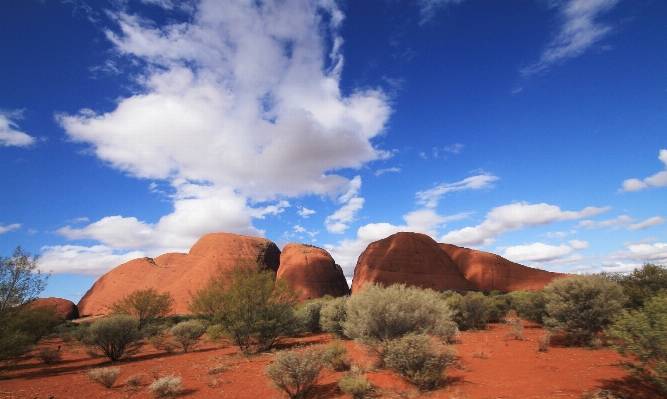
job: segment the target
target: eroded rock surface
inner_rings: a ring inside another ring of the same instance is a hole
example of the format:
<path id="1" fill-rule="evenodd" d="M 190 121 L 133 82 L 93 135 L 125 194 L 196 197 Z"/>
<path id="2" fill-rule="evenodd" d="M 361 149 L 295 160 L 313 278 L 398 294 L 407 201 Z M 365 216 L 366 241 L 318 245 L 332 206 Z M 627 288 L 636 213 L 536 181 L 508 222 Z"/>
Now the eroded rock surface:
<path id="1" fill-rule="evenodd" d="M 521 290 L 539 290 L 552 281 L 566 275 L 529 267 L 510 261 L 498 255 L 482 251 L 474 250 L 450 244 L 438 244 L 457 265 L 467 280 L 476 287 L 481 290 L 489 292 L 495 290 L 506 292 Z"/>
<path id="2" fill-rule="evenodd" d="M 366 283 L 375 282 L 387 286 L 392 284 L 399 283 L 442 291 L 449 289 L 463 291 L 471 290 L 477 288 L 468 282 L 455 263 L 439 246 L 431 237 L 419 233 L 399 232 L 381 240 L 369 244 L 367 248 L 360 256 L 355 268 L 352 286 L 352 294 L 361 290 Z"/>
<path id="3" fill-rule="evenodd" d="M 309 245 L 292 243 L 284 246 L 280 259 L 280 266 L 276 277 L 286 279 L 295 291 L 300 291 L 299 301 L 323 297 L 325 295 L 336 297 L 349 295 L 349 288 L 342 269 L 326 250 Z"/>
<path id="4" fill-rule="evenodd" d="M 188 306 L 191 298 L 190 294 L 202 289 L 211 278 L 222 272 L 230 271 L 238 267 L 260 267 L 277 271 L 280 260 L 280 250 L 272 241 L 262 238 L 237 235 L 229 233 L 212 233 L 204 236 L 195 243 L 188 254 L 178 253 L 169 253 L 153 258 L 139 258 L 118 266 L 99 278 L 78 304 L 80 315 L 108 314 L 112 303 L 137 290 L 152 288 L 161 293 L 169 292 L 174 299 L 173 314 L 189 313 Z"/>
<path id="5" fill-rule="evenodd" d="M 77 306 L 71 301 L 65 299 L 53 297 L 47 298 L 39 298 L 35 299 L 30 302 L 29 306 L 33 308 L 42 307 L 54 307 L 58 316 L 65 320 L 73 320 L 79 318 L 79 314 Z"/>

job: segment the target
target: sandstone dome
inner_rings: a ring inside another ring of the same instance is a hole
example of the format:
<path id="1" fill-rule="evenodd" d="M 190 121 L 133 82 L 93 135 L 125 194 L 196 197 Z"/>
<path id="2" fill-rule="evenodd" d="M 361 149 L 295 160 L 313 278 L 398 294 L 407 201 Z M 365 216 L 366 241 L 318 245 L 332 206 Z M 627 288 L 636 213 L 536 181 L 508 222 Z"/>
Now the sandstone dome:
<path id="1" fill-rule="evenodd" d="M 295 291 L 300 292 L 299 301 L 302 302 L 308 299 L 320 298 L 326 295 L 337 297 L 349 294 L 349 288 L 342 269 L 326 250 L 306 244 L 291 243 L 284 246 L 280 259 L 280 266 L 276 277 L 285 279 Z"/>
<path id="2" fill-rule="evenodd" d="M 77 306 L 71 301 L 65 299 L 53 297 L 47 298 L 38 298 L 33 300 L 29 302 L 29 308 L 46 307 L 51 307 L 55 308 L 57 316 L 65 320 L 73 320 L 79 318 L 79 314 Z"/>
<path id="3" fill-rule="evenodd" d="M 229 233 L 213 233 L 202 236 L 193 246 L 188 254 L 178 253 L 169 253 L 153 258 L 139 258 L 118 266 L 99 278 L 79 302 L 78 308 L 81 315 L 108 314 L 111 306 L 114 302 L 135 291 L 153 288 L 159 293 L 170 293 L 174 301 L 172 313 L 176 314 L 187 313 L 190 300 L 190 294 L 202 289 L 212 277 L 238 267 L 260 267 L 277 271 L 280 260 L 280 251 L 273 241 L 261 238 L 237 235 Z"/>
<path id="4" fill-rule="evenodd" d="M 352 286 L 352 294 L 360 291 L 366 283 L 375 282 L 385 286 L 397 283 L 403 283 L 407 285 L 433 289 L 439 291 L 449 290 L 468 291 L 476 288 L 466 279 L 454 261 L 439 246 L 431 237 L 420 233 L 400 232 L 380 240 L 371 243 L 360 256 L 355 268 Z"/>

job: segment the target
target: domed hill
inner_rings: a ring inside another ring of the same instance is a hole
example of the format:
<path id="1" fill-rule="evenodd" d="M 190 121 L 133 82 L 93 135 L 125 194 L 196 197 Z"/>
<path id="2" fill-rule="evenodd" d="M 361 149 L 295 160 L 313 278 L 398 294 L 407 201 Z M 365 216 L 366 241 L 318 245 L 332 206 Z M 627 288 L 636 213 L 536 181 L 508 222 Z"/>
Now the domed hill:
<path id="1" fill-rule="evenodd" d="M 479 289 L 486 291 L 498 290 L 504 292 L 520 290 L 539 290 L 555 279 L 566 275 L 533 268 L 512 262 L 498 255 L 486 252 L 460 247 L 450 244 L 438 244 L 457 265 L 467 280 Z"/>
<path id="2" fill-rule="evenodd" d="M 386 286 L 399 283 L 442 291 L 450 289 L 464 291 L 477 289 L 463 275 L 455 263 L 438 245 L 433 239 L 426 235 L 418 233 L 399 232 L 379 241 L 371 243 L 360 256 L 355 268 L 352 286 L 352 294 L 358 292 L 367 282 L 376 282 Z"/>
<path id="3" fill-rule="evenodd" d="M 191 294 L 205 286 L 217 273 L 231 270 L 236 267 L 260 265 L 276 272 L 280 261 L 280 249 L 271 241 L 266 239 L 225 233 L 212 233 L 204 236 L 195 243 L 188 254 L 176 253 L 168 253 L 155 258 L 144 258 L 136 259 L 116 267 L 98 279 L 93 286 L 80 300 L 78 308 L 81 315 L 107 314 L 112 304 L 126 295 L 138 290 L 153 288 L 160 293 L 169 292 L 174 299 L 173 314 L 187 313 Z"/>
<path id="4" fill-rule="evenodd" d="M 298 301 L 302 302 L 308 299 L 319 298 L 325 295 L 336 297 L 349 295 L 349 288 L 341 267 L 337 265 L 329 253 L 323 249 L 309 245 L 292 243 L 284 246 L 280 259 L 280 266 L 276 277 L 286 279 L 295 291 L 301 291 Z"/>
<path id="5" fill-rule="evenodd" d="M 53 297 L 47 298 L 38 298 L 31 301 L 29 303 L 30 308 L 45 307 L 54 307 L 56 310 L 58 316 L 65 320 L 71 320 L 79 318 L 79 314 L 77 306 L 71 301 L 65 299 Z"/>

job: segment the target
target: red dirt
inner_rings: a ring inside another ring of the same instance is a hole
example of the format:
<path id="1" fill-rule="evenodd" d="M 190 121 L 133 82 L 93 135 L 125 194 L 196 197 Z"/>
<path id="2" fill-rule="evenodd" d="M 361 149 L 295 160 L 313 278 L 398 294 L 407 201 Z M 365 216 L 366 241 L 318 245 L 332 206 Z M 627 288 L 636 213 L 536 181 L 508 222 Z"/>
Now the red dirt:
<path id="1" fill-rule="evenodd" d="M 153 398 L 147 389 L 153 374 L 182 376 L 185 391 L 181 397 L 194 399 L 212 397 L 248 399 L 280 398 L 285 396 L 271 386 L 264 374 L 265 367 L 276 356 L 270 353 L 251 357 L 242 356 L 235 347 L 208 343 L 202 344 L 197 351 L 187 354 L 167 354 L 148 345 L 136 356 L 113 364 L 121 369 L 121 376 L 111 389 L 107 389 L 89 379 L 86 373 L 88 368 L 111 366 L 104 358 L 90 359 L 80 345 L 65 344 L 58 339 L 41 342 L 40 347 L 62 347 L 63 362 L 52 365 L 45 365 L 33 359 L 0 374 L 0 399 L 130 398 L 134 399 Z M 430 398 L 541 398 L 580 397 L 583 392 L 593 392 L 598 389 L 608 389 L 639 399 L 657 398 L 662 397 L 655 388 L 632 379 L 617 365 L 621 358 L 617 353 L 607 349 L 591 350 L 580 348 L 551 347 L 547 353 L 537 353 L 537 339 L 545 332 L 538 328 L 525 328 L 523 340 L 504 340 L 508 329 L 502 325 L 491 325 L 489 330 L 463 333 L 460 342 L 452 346 L 457 350 L 459 365 L 448 370 L 448 384 L 439 390 L 421 395 Z M 405 380 L 388 371 L 369 371 L 366 375 L 376 386 L 380 398 L 409 398 L 420 396 Z M 343 374 L 326 370 L 310 398 L 351 398 L 337 390 L 337 382 Z M 307 345 L 325 345 L 331 340 L 328 334 L 285 340 L 277 349 L 282 350 L 299 343 Z M 372 362 L 354 342 L 344 341 L 354 359 L 354 363 L 364 368 L 371 368 Z M 136 374 L 144 374 L 140 387 L 133 388 L 124 383 L 127 378 Z M 227 366 L 225 370 L 215 374 L 209 374 L 212 369 L 221 365 Z"/>

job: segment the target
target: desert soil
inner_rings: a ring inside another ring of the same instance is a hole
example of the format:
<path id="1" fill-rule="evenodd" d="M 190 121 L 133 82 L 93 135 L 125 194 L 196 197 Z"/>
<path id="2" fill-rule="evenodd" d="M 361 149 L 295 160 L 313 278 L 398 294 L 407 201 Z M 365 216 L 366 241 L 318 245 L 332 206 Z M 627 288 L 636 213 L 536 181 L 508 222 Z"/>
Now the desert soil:
<path id="1" fill-rule="evenodd" d="M 366 377 L 377 386 L 373 397 L 394 398 L 565 398 L 569 397 L 578 398 L 584 393 L 590 393 L 600 390 L 609 390 L 634 398 L 644 399 L 662 397 L 654 387 L 633 379 L 618 365 L 622 358 L 614 351 L 607 349 L 592 350 L 581 348 L 551 346 L 548 352 L 537 352 L 538 340 L 545 332 L 540 328 L 525 328 L 523 340 L 507 339 L 508 328 L 503 325 L 490 325 L 489 330 L 462 333 L 460 341 L 453 345 L 457 352 L 457 364 L 447 371 L 447 384 L 439 390 L 420 394 L 401 378 L 390 371 L 373 371 L 373 362 L 355 342 L 344 341 L 356 364 L 368 371 Z M 40 343 L 39 348 L 61 346 L 63 361 L 57 364 L 46 365 L 33 358 L 11 369 L 6 369 L 0 375 L 0 398 L 6 399 L 127 398 L 138 399 L 155 397 L 146 389 L 156 376 L 174 375 L 182 378 L 184 390 L 182 397 L 190 399 L 211 397 L 249 399 L 280 398 L 287 397 L 272 387 L 263 370 L 276 355 L 271 353 L 248 357 L 240 354 L 237 348 L 228 344 L 202 343 L 196 351 L 187 354 L 179 353 L 168 354 L 146 345 L 138 355 L 112 364 L 120 368 L 121 374 L 112 389 L 107 389 L 89 379 L 86 372 L 91 368 L 113 366 L 106 358 L 90 358 L 82 345 L 51 339 Z M 337 389 L 337 382 L 343 374 L 326 369 L 310 398 L 351 398 Z M 327 345 L 332 339 L 327 333 L 286 340 L 277 349 L 282 350 L 297 345 Z M 133 387 L 125 383 L 127 378 L 138 374 L 143 375 L 139 386 Z"/>

